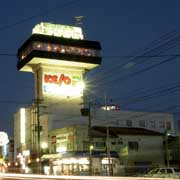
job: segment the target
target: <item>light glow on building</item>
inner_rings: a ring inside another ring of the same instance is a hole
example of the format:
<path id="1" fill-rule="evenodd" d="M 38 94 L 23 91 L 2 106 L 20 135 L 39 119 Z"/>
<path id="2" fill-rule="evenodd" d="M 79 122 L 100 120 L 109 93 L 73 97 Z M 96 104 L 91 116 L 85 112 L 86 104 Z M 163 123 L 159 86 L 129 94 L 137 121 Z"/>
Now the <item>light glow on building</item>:
<path id="1" fill-rule="evenodd" d="M 41 147 L 43 149 L 44 149 L 48 148 L 48 144 L 46 142 L 42 142 Z"/>
<path id="2" fill-rule="evenodd" d="M 59 153 L 65 153 L 67 151 L 67 147 L 65 146 L 61 146 L 63 147 L 59 147 L 55 150 Z"/>
<path id="3" fill-rule="evenodd" d="M 21 108 L 20 111 L 20 142 L 23 144 L 25 144 L 25 121 L 26 119 L 25 108 Z"/>
<path id="4" fill-rule="evenodd" d="M 23 156 L 30 156 L 30 150 L 25 150 L 22 152 Z"/>
<path id="5" fill-rule="evenodd" d="M 85 164 L 89 164 L 89 162 L 88 158 L 66 158 L 59 160 L 55 161 L 55 164 L 59 165 L 62 164 L 83 164 L 81 165 Z"/>
<path id="6" fill-rule="evenodd" d="M 3 132 L 0 132 L 0 146 L 3 146 L 9 143 L 9 141 L 7 133 Z"/>
<path id="7" fill-rule="evenodd" d="M 111 111 L 112 110 L 119 111 L 120 110 L 120 106 L 116 105 L 109 105 L 105 106 L 102 106 L 101 109 L 104 110 Z"/>
<path id="8" fill-rule="evenodd" d="M 65 25 L 55 24 L 43 22 L 39 23 L 41 24 L 37 24 L 34 28 L 33 27 L 32 34 L 40 34 L 52 36 L 62 37 L 66 38 L 79 39 L 83 39 L 83 37 L 82 28 L 73 26 L 69 26 Z"/>

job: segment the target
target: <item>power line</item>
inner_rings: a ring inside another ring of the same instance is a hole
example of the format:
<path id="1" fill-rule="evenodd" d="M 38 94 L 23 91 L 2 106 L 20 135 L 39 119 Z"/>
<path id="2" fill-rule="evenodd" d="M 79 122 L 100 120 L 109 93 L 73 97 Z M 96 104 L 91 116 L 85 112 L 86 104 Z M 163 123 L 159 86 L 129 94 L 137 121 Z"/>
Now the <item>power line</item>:
<path id="1" fill-rule="evenodd" d="M 134 73 L 128 73 L 130 74 L 119 77 L 116 77 L 110 80 L 109 78 L 109 82 L 108 81 L 103 83 L 102 81 L 102 83 L 98 83 L 99 86 L 102 86 L 108 83 L 112 83 L 112 82 L 117 81 L 121 81 L 121 82 L 128 79 L 132 77 L 134 77 L 140 74 L 150 70 L 159 66 L 163 64 L 167 63 L 171 61 L 176 60 L 176 57 L 171 57 L 167 59 L 157 63 L 150 66 L 146 67 L 145 68 L 138 71 L 132 72 Z"/>
<path id="2" fill-rule="evenodd" d="M 144 96 L 142 96 L 138 98 L 131 100 L 128 101 L 124 103 L 124 106 L 128 106 L 127 105 L 136 103 L 151 99 L 157 97 L 163 96 L 168 94 L 171 93 L 171 94 L 175 92 L 179 92 L 180 90 L 180 85 L 174 87 L 168 88 L 159 92 L 154 93 Z"/>
<path id="3" fill-rule="evenodd" d="M 137 96 L 136 98 L 136 96 L 131 98 L 123 98 L 125 99 L 124 102 L 119 103 L 121 104 L 123 108 L 129 105 L 130 105 L 141 102 L 146 101 L 152 99 L 156 97 L 159 97 L 164 96 L 170 93 L 173 94 L 171 93 L 179 92 L 180 88 L 180 82 L 173 82 L 172 84 L 171 82 L 171 87 L 169 83 L 168 87 L 162 86 L 155 89 L 154 91 L 154 93 L 151 89 L 147 91 L 142 92 L 142 94 L 144 94 L 146 95 L 141 96 Z M 145 94 L 146 93 L 148 92 L 148 94 Z M 99 99 L 99 96 L 95 96 L 98 97 Z M 116 100 L 117 102 L 117 97 Z M 116 102 L 115 104 L 117 104 Z M 153 105 L 152 107 L 154 107 Z M 158 106 L 159 108 L 159 105 Z"/>
<path id="4" fill-rule="evenodd" d="M 164 44 L 159 45 L 159 46 L 149 50 L 148 51 L 143 53 L 142 55 L 138 56 L 134 56 L 132 60 L 131 58 L 128 62 L 119 64 L 115 64 L 116 66 L 112 68 L 111 69 L 104 72 L 103 73 L 103 77 L 101 77 L 100 76 L 101 75 L 97 75 L 95 76 L 96 80 L 102 80 L 100 81 L 106 80 L 109 75 L 108 76 L 109 71 L 111 73 L 117 71 L 115 70 L 119 70 L 125 67 L 126 66 L 128 66 L 130 62 L 132 64 L 131 68 L 134 67 L 139 64 L 148 61 L 148 59 L 141 59 L 142 57 L 147 58 L 149 57 L 148 56 L 152 57 L 154 56 L 158 57 L 162 56 L 160 54 L 179 45 L 180 41 L 180 36 L 174 38 L 169 40 L 169 41 L 164 43 Z M 152 54 L 153 52 L 153 56 Z M 145 57 L 146 55 L 147 57 Z M 105 73 L 105 77 L 104 75 Z M 98 79 L 98 76 L 99 76 L 99 77 Z"/>
<path id="5" fill-rule="evenodd" d="M 59 6 L 56 6 L 50 9 L 46 10 L 45 10 L 35 15 L 34 15 L 27 17 L 24 18 L 13 23 L 8 24 L 0 27 L 0 31 L 4 30 L 9 29 L 20 24 L 22 24 L 33 19 L 44 16 L 48 16 L 46 15 L 49 14 L 53 12 L 59 8 Z M 78 2 L 78 0 L 71 0 L 67 2 L 61 4 L 61 9 L 66 7 L 70 5 L 72 5 Z"/>
<path id="6" fill-rule="evenodd" d="M 156 88 L 148 89 L 143 88 L 145 89 L 137 89 L 133 91 L 134 92 L 130 94 L 132 95 L 129 95 L 123 98 L 124 100 L 121 99 L 121 102 L 124 102 L 122 101 L 126 102 L 130 100 L 133 100 L 139 97 L 139 96 L 136 95 L 142 95 L 142 94 L 144 95 L 148 93 L 152 93 L 151 94 L 165 90 L 169 88 L 172 88 L 176 86 L 180 85 L 180 81 L 178 81 L 171 83 L 162 85 L 162 86 Z M 116 100 L 119 99 L 121 98 L 116 98 Z"/>
<path id="7" fill-rule="evenodd" d="M 163 54 L 159 55 L 144 55 L 136 56 L 138 58 L 153 58 L 168 57 L 180 57 L 180 54 Z M 104 58 L 116 58 L 114 59 L 119 58 L 132 58 L 135 56 L 126 55 L 105 55 L 101 57 Z M 160 59 L 155 59 L 158 60 Z"/>

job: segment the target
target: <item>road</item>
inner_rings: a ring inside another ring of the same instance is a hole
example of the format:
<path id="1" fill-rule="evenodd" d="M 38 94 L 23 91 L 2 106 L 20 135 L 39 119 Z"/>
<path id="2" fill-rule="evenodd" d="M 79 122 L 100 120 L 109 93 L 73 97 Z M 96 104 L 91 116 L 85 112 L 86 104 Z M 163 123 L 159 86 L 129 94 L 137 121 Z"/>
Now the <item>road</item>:
<path id="1" fill-rule="evenodd" d="M 152 178 L 136 177 L 116 177 L 98 176 L 48 176 L 44 175 L 26 174 L 13 174 L 4 173 L 0 174 L 0 180 L 152 180 Z M 153 180 L 161 180 L 159 179 L 165 180 L 162 178 L 153 178 Z M 171 180 L 173 179 L 166 178 L 166 180 Z"/>

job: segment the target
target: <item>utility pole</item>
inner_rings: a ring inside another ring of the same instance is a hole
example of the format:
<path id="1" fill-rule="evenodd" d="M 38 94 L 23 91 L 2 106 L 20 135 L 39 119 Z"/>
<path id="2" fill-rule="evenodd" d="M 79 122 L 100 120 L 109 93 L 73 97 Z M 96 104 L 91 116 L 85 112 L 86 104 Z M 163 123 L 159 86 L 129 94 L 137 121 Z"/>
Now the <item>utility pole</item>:
<path id="1" fill-rule="evenodd" d="M 91 128 L 91 103 L 89 99 L 88 112 L 89 110 L 88 117 L 88 130 L 89 144 L 89 175 L 93 176 L 92 175 L 92 150 L 93 148 L 92 143 Z"/>
<path id="2" fill-rule="evenodd" d="M 111 164 L 110 159 L 110 155 L 111 157 L 110 152 L 109 137 L 109 130 L 108 115 L 107 102 L 107 98 L 105 93 L 104 95 L 105 103 L 105 115 L 106 129 L 106 152 L 108 160 L 108 166 L 107 175 L 110 176 L 111 174 L 111 165 L 110 162 Z"/>
<path id="3" fill-rule="evenodd" d="M 40 90 L 39 85 L 39 80 L 38 82 L 39 78 L 39 72 L 37 69 L 36 76 L 37 74 L 36 81 L 36 89 L 37 87 L 36 91 L 37 91 L 36 95 L 36 99 L 35 101 L 36 105 L 37 121 L 37 153 L 39 161 L 37 161 L 39 169 L 39 174 L 41 174 L 41 152 L 40 137 L 40 130 L 41 132 L 40 125 L 40 107 L 39 109 L 40 105 L 40 100 L 39 96 L 40 98 L 39 92 L 39 88 Z"/>

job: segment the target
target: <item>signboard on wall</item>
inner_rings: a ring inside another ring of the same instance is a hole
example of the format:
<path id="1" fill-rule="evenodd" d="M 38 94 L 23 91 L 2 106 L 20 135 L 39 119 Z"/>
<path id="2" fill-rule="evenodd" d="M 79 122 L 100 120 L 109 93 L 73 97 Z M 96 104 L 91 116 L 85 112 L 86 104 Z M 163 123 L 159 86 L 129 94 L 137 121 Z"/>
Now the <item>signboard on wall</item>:
<path id="1" fill-rule="evenodd" d="M 82 96 L 83 92 L 84 84 L 83 86 L 82 76 L 77 74 L 73 74 L 57 73 L 44 73 L 43 76 L 43 92 L 44 94 L 48 94 L 58 96 L 73 96 L 78 97 Z"/>
<path id="2" fill-rule="evenodd" d="M 9 141 L 7 133 L 3 132 L 0 132 L 0 146 L 3 146 L 9 143 Z"/>

